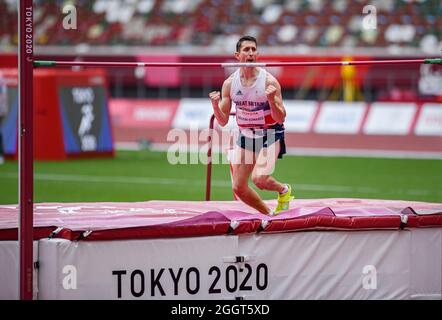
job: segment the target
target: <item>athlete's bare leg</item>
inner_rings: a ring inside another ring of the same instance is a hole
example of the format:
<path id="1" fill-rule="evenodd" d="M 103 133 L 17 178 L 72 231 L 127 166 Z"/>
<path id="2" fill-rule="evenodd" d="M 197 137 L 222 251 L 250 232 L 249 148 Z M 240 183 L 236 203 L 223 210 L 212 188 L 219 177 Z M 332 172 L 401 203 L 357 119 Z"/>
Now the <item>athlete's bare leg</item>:
<path id="1" fill-rule="evenodd" d="M 264 214 L 270 214 L 271 210 L 264 202 L 261 198 L 256 191 L 249 187 L 248 181 L 253 170 L 255 165 L 255 157 L 253 152 L 249 150 L 246 150 L 236 145 L 235 148 L 235 160 L 233 164 L 233 190 L 236 195 L 245 203 L 260 212 Z"/>
<path id="2" fill-rule="evenodd" d="M 257 157 L 256 162 L 255 168 L 252 172 L 252 181 L 258 188 L 262 190 L 266 190 L 275 191 L 280 193 L 284 191 L 286 185 L 281 183 L 271 176 L 272 172 L 273 173 L 280 149 L 280 141 L 276 141 L 267 148 L 262 148 Z"/>

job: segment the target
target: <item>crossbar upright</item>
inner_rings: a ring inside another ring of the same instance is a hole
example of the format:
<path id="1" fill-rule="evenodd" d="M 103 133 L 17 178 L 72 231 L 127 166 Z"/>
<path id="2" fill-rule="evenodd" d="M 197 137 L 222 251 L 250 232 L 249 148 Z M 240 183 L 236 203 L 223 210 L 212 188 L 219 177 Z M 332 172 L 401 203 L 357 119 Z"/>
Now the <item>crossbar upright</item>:
<path id="1" fill-rule="evenodd" d="M 18 126 L 19 130 L 19 205 L 20 211 L 18 240 L 19 238 L 19 263 L 20 267 L 19 278 L 20 300 L 33 300 L 33 55 L 34 51 L 33 38 L 33 0 L 19 0 L 18 18 L 19 24 L 18 28 L 19 34 L 19 56 L 18 63 L 19 71 L 18 76 L 19 122 Z"/>

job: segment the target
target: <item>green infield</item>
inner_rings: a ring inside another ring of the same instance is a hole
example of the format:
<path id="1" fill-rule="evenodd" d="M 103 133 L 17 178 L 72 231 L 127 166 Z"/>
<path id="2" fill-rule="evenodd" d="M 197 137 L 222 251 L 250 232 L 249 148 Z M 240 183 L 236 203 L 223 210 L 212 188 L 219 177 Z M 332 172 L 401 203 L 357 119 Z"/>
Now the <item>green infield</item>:
<path id="1" fill-rule="evenodd" d="M 205 200 L 206 164 L 183 164 L 171 165 L 168 161 L 166 152 L 146 151 L 118 151 L 114 159 L 103 159 L 71 160 L 59 162 L 34 162 L 34 202 L 106 202 L 162 200 Z M 287 156 L 278 162 L 274 175 L 278 180 L 292 184 L 297 198 L 354 198 L 400 200 L 410 200 L 442 203 L 442 160 L 391 159 L 369 158 Z M 0 204 L 18 204 L 18 161 L 6 161 L 0 168 Z M 229 168 L 227 164 L 213 165 L 212 186 L 212 200 L 233 200 L 232 195 Z M 264 199 L 272 199 L 275 195 L 271 192 L 258 191 Z"/>

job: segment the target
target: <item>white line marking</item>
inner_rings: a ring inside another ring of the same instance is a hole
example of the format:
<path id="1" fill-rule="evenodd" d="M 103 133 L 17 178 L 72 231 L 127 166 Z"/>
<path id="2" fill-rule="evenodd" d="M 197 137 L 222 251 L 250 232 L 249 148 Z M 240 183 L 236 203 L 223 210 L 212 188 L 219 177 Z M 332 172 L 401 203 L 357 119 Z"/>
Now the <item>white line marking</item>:
<path id="1" fill-rule="evenodd" d="M 442 159 L 442 152 L 408 151 L 377 150 L 359 149 L 347 149 L 325 148 L 313 148 L 287 147 L 287 155 L 313 156 L 330 157 L 354 157 L 377 158 L 409 159 L 421 159 L 438 160 Z M 143 148 L 140 143 L 134 142 L 116 142 L 116 150 L 130 150 L 128 151 L 142 150 Z M 170 144 L 156 143 L 152 143 L 150 150 L 153 151 L 168 151 L 170 147 Z M 191 145 L 189 151 L 194 152 L 201 151 L 201 146 L 195 146 Z M 220 153 L 221 149 L 215 145 L 212 150 L 212 153 Z"/>
<path id="2" fill-rule="evenodd" d="M 205 187 L 205 181 L 197 181 L 190 179 L 176 179 L 166 178 L 144 177 L 114 176 L 90 176 L 80 175 L 58 174 L 52 174 L 38 173 L 34 175 L 34 179 L 42 181 L 61 181 L 70 182 L 93 183 L 110 183 L 133 184 L 156 185 L 171 185 L 192 186 Z M 336 185 L 312 184 L 300 184 L 294 183 L 293 186 L 295 190 L 318 192 L 337 192 L 348 193 L 371 194 L 375 194 L 383 192 L 389 192 L 389 190 L 382 190 L 377 188 L 362 186 L 357 187 Z M 212 180 L 212 187 L 231 188 L 231 180 Z M 412 190 L 404 190 L 399 193 L 405 193 L 409 195 L 428 195 L 431 193 L 426 190 Z M 4 178 L 17 179 L 17 173 L 0 173 L 0 178 Z"/>

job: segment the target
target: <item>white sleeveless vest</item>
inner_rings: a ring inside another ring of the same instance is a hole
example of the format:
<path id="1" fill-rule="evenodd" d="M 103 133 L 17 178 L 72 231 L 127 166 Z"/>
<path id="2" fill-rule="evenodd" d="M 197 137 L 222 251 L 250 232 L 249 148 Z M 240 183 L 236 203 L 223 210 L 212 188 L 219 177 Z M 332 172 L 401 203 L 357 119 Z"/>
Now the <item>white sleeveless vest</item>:
<path id="1" fill-rule="evenodd" d="M 250 87 L 246 87 L 241 84 L 240 75 L 240 68 L 234 74 L 230 94 L 230 98 L 234 103 L 237 123 L 240 128 L 267 128 L 277 123 L 271 116 L 270 106 L 265 93 L 267 71 L 259 67 L 259 74 L 254 84 Z"/>

